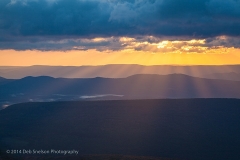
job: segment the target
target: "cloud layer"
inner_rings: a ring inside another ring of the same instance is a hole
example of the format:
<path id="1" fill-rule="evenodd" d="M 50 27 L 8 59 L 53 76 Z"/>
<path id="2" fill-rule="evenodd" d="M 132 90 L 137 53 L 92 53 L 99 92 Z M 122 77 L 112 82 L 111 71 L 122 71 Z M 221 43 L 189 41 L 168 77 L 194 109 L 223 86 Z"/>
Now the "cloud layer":
<path id="1" fill-rule="evenodd" d="M 204 47 L 211 47 L 216 44 L 219 46 L 232 47 L 240 47 L 239 41 L 240 31 L 240 0 L 167 0 L 0 0 L 0 49 L 10 49 L 23 50 L 28 49 L 51 50 L 87 49 L 96 47 L 99 50 L 111 49 L 114 50 L 125 48 L 124 43 L 119 43 L 121 37 L 130 37 L 136 39 L 146 37 L 154 37 L 159 43 L 169 39 L 177 41 L 183 41 L 194 39 L 205 39 L 206 43 Z M 222 36 L 228 37 L 226 40 L 218 38 Z M 94 41 L 98 37 L 104 38 L 102 40 Z M 147 48 L 143 45 L 135 49 Z"/>

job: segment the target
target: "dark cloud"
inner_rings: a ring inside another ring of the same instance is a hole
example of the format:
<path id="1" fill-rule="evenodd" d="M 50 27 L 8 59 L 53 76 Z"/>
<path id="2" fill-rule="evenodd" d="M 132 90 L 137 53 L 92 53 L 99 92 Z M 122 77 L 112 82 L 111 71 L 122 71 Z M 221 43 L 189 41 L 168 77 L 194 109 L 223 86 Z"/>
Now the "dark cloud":
<path id="1" fill-rule="evenodd" d="M 218 36 L 220 37 L 208 38 L 207 37 L 206 42 L 205 46 L 210 47 L 220 46 L 225 47 L 232 47 L 239 48 L 240 46 L 240 41 L 238 37 L 232 37 L 222 36 Z"/>
<path id="2" fill-rule="evenodd" d="M 107 37 L 117 37 L 124 36 L 137 38 L 139 36 L 167 37 L 173 37 L 177 39 L 208 38 L 214 38 L 223 35 L 231 37 L 240 37 L 240 0 L 149 0 L 0 0 L 0 48 L 3 49 L 44 49 L 70 49 L 79 44 L 79 41 L 75 42 L 74 39 L 84 38 Z M 60 47 L 59 40 L 69 40 Z M 105 46 L 110 45 L 105 42 L 100 46 Z M 155 41 L 155 39 L 149 40 L 150 41 Z"/>

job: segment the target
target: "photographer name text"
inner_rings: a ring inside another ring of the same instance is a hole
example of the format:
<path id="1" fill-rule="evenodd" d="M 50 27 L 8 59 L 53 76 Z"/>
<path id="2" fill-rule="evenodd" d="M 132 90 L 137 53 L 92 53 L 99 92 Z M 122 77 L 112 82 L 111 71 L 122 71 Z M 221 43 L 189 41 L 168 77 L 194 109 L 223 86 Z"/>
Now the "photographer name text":
<path id="1" fill-rule="evenodd" d="M 50 154 L 65 155 L 78 155 L 79 151 L 77 150 L 62 150 L 52 149 L 48 150 L 38 149 L 13 149 L 11 150 L 6 150 L 6 153 L 9 154 Z"/>

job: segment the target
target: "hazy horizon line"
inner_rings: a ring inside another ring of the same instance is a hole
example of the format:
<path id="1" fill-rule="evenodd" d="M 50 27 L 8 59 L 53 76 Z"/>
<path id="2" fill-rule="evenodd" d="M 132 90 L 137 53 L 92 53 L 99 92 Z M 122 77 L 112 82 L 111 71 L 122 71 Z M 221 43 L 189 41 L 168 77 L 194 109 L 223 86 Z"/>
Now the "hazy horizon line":
<path id="1" fill-rule="evenodd" d="M 185 64 L 187 65 L 177 64 L 163 64 L 155 65 L 157 64 L 151 65 L 136 64 L 132 63 L 134 64 L 109 64 L 93 65 L 78 65 L 80 66 L 74 65 L 48 65 L 43 64 L 29 65 L 21 65 L 23 66 L 18 65 L 14 66 L 15 65 L 7 65 L 1 66 L 0 64 L 0 67 L 27 67 L 40 66 L 57 67 L 95 67 L 102 66 L 119 65 L 135 65 L 148 67 L 151 66 L 239 66 L 240 64 L 195 64 L 189 65 Z"/>

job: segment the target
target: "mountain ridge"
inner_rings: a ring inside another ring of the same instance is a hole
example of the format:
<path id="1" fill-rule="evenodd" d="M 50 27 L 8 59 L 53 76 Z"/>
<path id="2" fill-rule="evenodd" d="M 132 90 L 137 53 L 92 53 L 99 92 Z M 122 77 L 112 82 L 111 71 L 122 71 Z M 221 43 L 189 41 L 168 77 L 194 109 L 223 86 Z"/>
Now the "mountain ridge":
<path id="1" fill-rule="evenodd" d="M 92 78 L 96 77 L 117 78 L 125 78 L 132 75 L 139 74 L 156 74 L 163 75 L 177 73 L 182 74 L 186 74 L 192 76 L 204 78 L 210 78 L 213 73 L 213 78 L 215 73 L 223 74 L 227 74 L 232 72 L 239 73 L 240 69 L 240 65 L 222 65 L 216 66 L 212 65 L 212 66 L 207 65 L 195 66 L 182 66 L 162 65 L 146 66 L 134 64 L 108 64 L 110 65 L 90 66 L 49 66 L 41 65 L 18 67 L 0 67 L 0 76 L 7 78 L 16 79 L 22 78 L 28 76 L 50 76 L 56 78 L 62 77 L 63 78 Z M 223 78 L 231 80 L 240 80 L 240 76 L 235 76 L 231 77 L 227 76 L 220 76 Z"/>
<path id="2" fill-rule="evenodd" d="M 30 101 L 53 101 L 76 100 L 81 100 L 88 99 L 92 100 L 105 99 L 146 99 L 169 98 L 240 98 L 240 81 L 235 81 L 212 79 L 200 78 L 182 74 L 159 75 L 155 74 L 139 74 L 137 75 L 133 75 L 126 78 L 106 78 L 102 77 L 88 78 L 55 78 L 47 76 L 33 77 L 29 76 L 21 79 L 8 81 L 7 83 L 0 85 L 0 93 L 1 99 L 0 103 L 6 104 Z"/>

